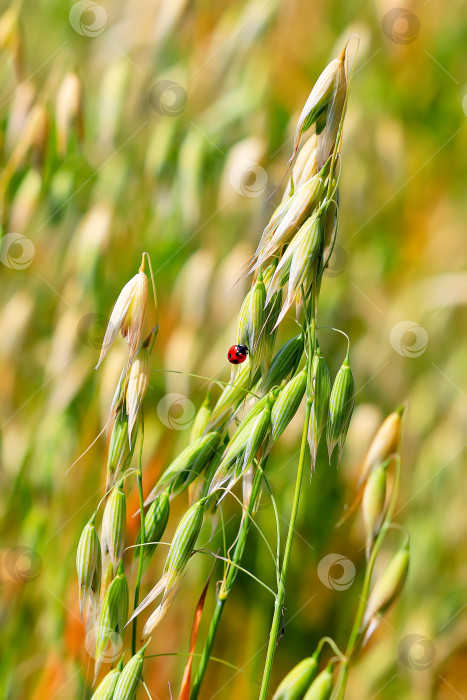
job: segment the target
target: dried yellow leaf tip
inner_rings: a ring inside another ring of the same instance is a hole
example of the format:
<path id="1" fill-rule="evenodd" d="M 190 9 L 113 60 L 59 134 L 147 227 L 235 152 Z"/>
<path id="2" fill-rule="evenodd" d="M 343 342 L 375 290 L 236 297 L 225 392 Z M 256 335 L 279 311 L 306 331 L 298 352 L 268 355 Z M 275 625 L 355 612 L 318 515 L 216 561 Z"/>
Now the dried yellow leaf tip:
<path id="1" fill-rule="evenodd" d="M 147 305 L 148 291 L 148 281 L 142 265 L 139 271 L 123 288 L 118 297 L 110 318 L 105 334 L 99 359 L 95 369 L 97 369 L 120 331 L 122 335 L 126 340 L 129 346 L 129 360 L 132 360 L 137 350 L 140 339 L 143 322 Z"/>

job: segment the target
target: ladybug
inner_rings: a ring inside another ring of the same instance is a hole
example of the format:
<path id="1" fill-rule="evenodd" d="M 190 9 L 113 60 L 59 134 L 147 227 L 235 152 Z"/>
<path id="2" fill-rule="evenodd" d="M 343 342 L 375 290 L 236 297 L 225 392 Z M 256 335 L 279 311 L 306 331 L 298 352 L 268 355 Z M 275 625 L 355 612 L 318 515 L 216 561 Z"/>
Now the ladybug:
<path id="1" fill-rule="evenodd" d="M 238 364 L 243 363 L 246 359 L 249 352 L 247 346 L 239 344 L 237 345 L 233 345 L 229 350 L 227 354 L 228 359 L 230 363 L 234 364 Z"/>

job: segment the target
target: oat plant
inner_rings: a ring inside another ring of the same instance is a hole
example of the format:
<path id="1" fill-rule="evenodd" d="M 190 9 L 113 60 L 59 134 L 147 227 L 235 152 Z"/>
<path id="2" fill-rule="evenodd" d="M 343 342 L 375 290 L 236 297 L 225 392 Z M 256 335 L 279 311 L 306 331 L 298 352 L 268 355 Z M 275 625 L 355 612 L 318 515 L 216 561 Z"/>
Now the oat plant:
<path id="1" fill-rule="evenodd" d="M 169 464 L 154 484 L 143 483 L 142 449 L 144 437 L 143 404 L 150 380 L 150 358 L 157 332 L 157 304 L 152 273 L 156 326 L 151 332 L 147 328 L 150 305 L 144 255 L 140 270 L 123 288 L 112 311 L 99 358 L 98 368 L 120 332 L 128 344 L 128 354 L 109 412 L 109 444 L 105 496 L 84 529 L 78 547 L 77 561 L 81 610 L 93 639 L 97 675 L 103 660 L 119 664 L 104 677 L 93 698 L 134 698 L 143 674 L 143 663 L 151 635 L 179 594 L 191 557 L 206 553 L 223 563 L 223 576 L 216 590 L 216 602 L 192 680 L 191 674 L 205 594 L 199 600 L 180 697 L 194 700 L 199 696 L 223 612 L 239 570 L 249 576 L 270 595 L 274 603 L 259 699 L 265 700 L 283 620 L 287 576 L 308 453 L 313 476 L 319 442 L 325 437 L 330 464 L 339 464 L 355 402 L 355 383 L 350 364 L 350 341 L 342 330 L 319 327 L 318 314 L 323 277 L 338 236 L 340 152 L 350 79 L 346 46 L 340 55 L 329 64 L 318 79 L 302 111 L 295 132 L 289 178 L 281 201 L 264 229 L 255 252 L 243 272 L 253 280 L 238 314 L 235 345 L 244 347 L 241 364 L 234 364 L 216 402 L 209 393 L 197 412 L 187 446 Z M 368 562 L 362 597 L 345 653 L 328 637 L 284 679 L 276 692 L 275 698 L 313 698 L 344 697 L 349 662 L 356 648 L 368 637 L 403 585 L 408 563 L 406 542 L 373 586 L 373 568 L 394 510 L 399 471 L 398 442 L 400 414 L 394 414 L 391 432 L 386 425 L 368 456 L 362 477 L 362 505 L 366 529 Z M 279 517 L 268 479 L 269 455 L 304 401 L 305 409 L 292 506 L 284 550 L 274 552 L 253 518 L 262 489 L 269 490 L 277 524 Z M 227 497 L 241 503 L 242 515 L 235 539 L 217 552 L 196 549 L 203 523 L 220 515 Z M 241 565 L 251 528 L 258 529 L 274 560 L 276 579 L 274 590 Z M 140 602 L 140 591 L 151 560 L 158 548 L 167 525 L 172 499 L 188 496 L 189 506 L 178 524 L 165 554 L 159 580 L 147 582 L 149 591 Z M 343 339 L 342 364 L 332 381 L 319 341 L 321 334 L 339 332 Z M 126 496 L 135 477 L 138 488 L 140 529 L 135 543 L 125 541 Z M 277 330 L 295 307 L 298 332 L 276 349 Z M 321 671 L 323 646 L 328 642 L 335 655 Z M 139 645 L 138 620 L 143 610 L 148 615 L 140 632 L 144 646 Z M 391 496 L 387 496 L 388 471 L 393 479 Z M 124 644 L 127 627 L 131 632 L 130 649 Z M 127 650 L 131 659 L 123 664 Z"/>

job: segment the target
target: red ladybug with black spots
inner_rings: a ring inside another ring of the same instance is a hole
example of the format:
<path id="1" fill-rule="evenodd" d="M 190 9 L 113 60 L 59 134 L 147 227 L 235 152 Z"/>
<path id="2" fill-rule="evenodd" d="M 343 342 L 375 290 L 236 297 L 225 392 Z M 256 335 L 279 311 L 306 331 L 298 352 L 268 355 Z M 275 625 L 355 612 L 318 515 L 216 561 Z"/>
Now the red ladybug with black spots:
<path id="1" fill-rule="evenodd" d="M 230 363 L 235 364 L 239 364 L 244 362 L 247 358 L 249 352 L 247 346 L 239 344 L 232 346 L 227 353 L 227 357 Z"/>

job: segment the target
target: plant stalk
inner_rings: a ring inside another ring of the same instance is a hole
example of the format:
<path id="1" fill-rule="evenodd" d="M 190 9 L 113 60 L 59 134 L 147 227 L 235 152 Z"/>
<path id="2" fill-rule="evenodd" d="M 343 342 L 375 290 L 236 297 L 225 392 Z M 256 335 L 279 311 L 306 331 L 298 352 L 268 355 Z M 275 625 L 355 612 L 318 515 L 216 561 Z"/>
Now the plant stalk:
<path id="1" fill-rule="evenodd" d="M 285 598 L 285 583 L 292 547 L 293 537 L 300 499 L 301 486 L 304 467 L 307 438 L 308 424 L 310 419 L 312 402 L 312 397 L 308 397 L 306 405 L 305 416 L 297 474 L 292 508 L 284 554 L 279 583 L 278 592 L 275 603 L 274 612 L 269 638 L 268 648 L 265 662 L 259 700 L 265 700 L 267 694 L 275 651 L 277 645 L 282 619 L 282 610 Z"/>
<path id="2" fill-rule="evenodd" d="M 228 566 L 224 580 L 218 592 L 216 606 L 211 621 L 207 637 L 190 695 L 188 700 L 197 700 L 210 657 L 223 609 L 228 596 L 235 580 L 238 570 L 236 566 Z M 244 550 L 250 527 L 250 519 L 256 499 L 258 495 L 262 480 L 264 466 L 267 458 L 262 458 L 254 476 L 250 500 L 246 511 L 243 516 L 236 545 L 231 559 L 234 564 L 238 564 L 242 559 Z"/>

